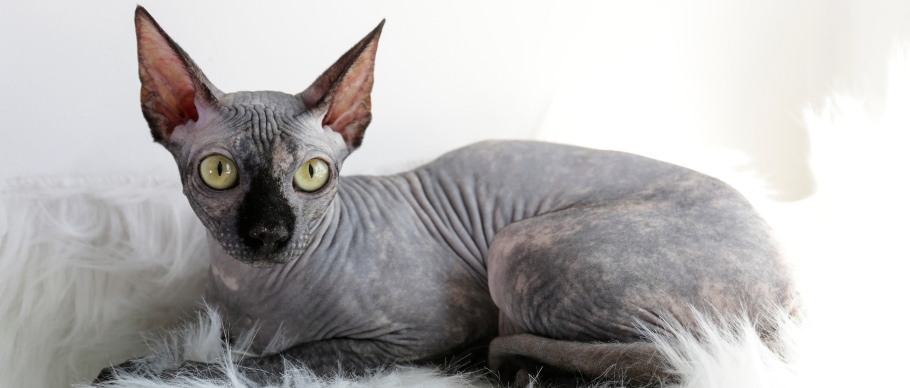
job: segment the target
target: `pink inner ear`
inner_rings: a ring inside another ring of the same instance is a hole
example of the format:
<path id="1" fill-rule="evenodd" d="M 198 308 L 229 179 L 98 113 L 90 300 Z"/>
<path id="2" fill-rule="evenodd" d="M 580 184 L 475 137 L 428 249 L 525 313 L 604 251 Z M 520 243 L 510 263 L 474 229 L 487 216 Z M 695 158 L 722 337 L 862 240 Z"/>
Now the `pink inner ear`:
<path id="1" fill-rule="evenodd" d="M 333 97 L 332 104 L 323 121 L 323 125 L 327 125 L 337 132 L 341 132 L 347 142 L 350 140 L 345 130 L 348 124 L 360 118 L 364 115 L 370 113 L 370 95 L 372 84 L 372 68 L 369 71 L 369 80 L 357 80 L 348 85 L 339 88 Z"/>
<path id="2" fill-rule="evenodd" d="M 166 40 L 148 20 L 140 18 L 137 22 L 138 41 L 139 49 L 140 78 L 142 85 L 141 97 L 143 105 L 151 107 L 159 115 L 167 119 L 168 123 L 162 134 L 166 138 L 170 135 L 174 128 L 189 121 L 198 119 L 198 112 L 195 103 L 195 85 L 186 69 L 186 65 Z"/>
<path id="3" fill-rule="evenodd" d="M 374 59 L 377 41 L 373 40 L 365 49 L 346 73 L 334 92 L 330 106 L 322 124 L 327 125 L 335 131 L 340 133 L 349 145 L 362 129 L 354 128 L 349 129 L 348 125 L 368 117 L 370 113 L 370 95 L 373 84 Z"/>

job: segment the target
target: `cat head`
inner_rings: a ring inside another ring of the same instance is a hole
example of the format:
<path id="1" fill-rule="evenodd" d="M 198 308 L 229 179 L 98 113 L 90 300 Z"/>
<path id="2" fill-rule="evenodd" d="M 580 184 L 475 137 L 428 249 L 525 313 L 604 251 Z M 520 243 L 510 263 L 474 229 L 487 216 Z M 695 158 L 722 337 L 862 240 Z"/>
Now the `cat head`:
<path id="1" fill-rule="evenodd" d="M 141 87 L 141 107 L 155 140 L 172 153 L 179 168 L 185 195 L 210 234 L 231 257 L 254 266 L 265 267 L 287 262 L 303 253 L 313 229 L 325 212 L 337 190 L 338 172 L 345 158 L 360 145 L 366 128 L 371 121 L 370 102 L 375 54 L 384 21 L 327 69 L 310 87 L 296 95 L 270 91 L 223 93 L 212 84 L 187 54 L 171 39 L 142 7 L 137 7 L 135 17 Z"/>

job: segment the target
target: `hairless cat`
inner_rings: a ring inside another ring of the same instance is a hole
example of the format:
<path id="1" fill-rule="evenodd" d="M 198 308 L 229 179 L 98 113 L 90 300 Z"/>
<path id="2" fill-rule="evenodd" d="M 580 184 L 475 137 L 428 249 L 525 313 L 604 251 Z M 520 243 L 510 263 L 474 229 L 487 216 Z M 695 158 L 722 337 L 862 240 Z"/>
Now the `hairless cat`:
<path id="1" fill-rule="evenodd" d="M 252 349 L 262 352 L 277 334 L 288 345 L 274 353 L 241 360 L 239 367 L 250 380 L 265 382 L 279 379 L 288 360 L 322 374 L 357 373 L 395 362 L 419 363 L 471 351 L 481 354 L 506 382 L 538 371 L 623 378 L 642 385 L 674 376 L 663 366 L 658 349 L 646 340 L 645 331 L 665 333 L 673 327 L 692 328 L 696 311 L 718 317 L 748 315 L 761 331 L 775 329 L 763 313 L 766 306 L 794 307 L 791 279 L 767 225 L 742 195 L 717 179 L 677 166 L 631 154 L 528 141 L 488 141 L 454 150 L 415 170 L 388 176 L 339 176 L 343 160 L 360 145 L 370 120 L 374 62 L 382 22 L 302 92 L 294 95 L 271 91 L 224 93 L 216 88 L 141 6 L 135 11 L 142 110 L 155 140 L 174 155 L 189 203 L 207 229 L 211 260 L 207 300 L 216 305 L 233 336 L 257 327 Z M 188 362 L 164 375 L 216 373 L 215 365 Z M 107 368 L 98 381 L 112 375 Z"/>

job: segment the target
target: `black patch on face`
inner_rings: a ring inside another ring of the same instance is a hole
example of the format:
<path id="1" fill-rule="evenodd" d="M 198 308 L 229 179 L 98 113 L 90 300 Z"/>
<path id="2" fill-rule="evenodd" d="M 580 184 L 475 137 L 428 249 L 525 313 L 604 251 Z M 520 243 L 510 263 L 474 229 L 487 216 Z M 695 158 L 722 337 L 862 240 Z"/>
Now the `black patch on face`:
<path id="1" fill-rule="evenodd" d="M 286 199 L 282 197 L 279 182 L 275 180 L 267 173 L 260 173 L 255 177 L 239 208 L 238 229 L 240 236 L 246 245 L 254 251 L 263 254 L 270 254 L 281 250 L 286 246 L 294 232 L 294 212 Z"/>

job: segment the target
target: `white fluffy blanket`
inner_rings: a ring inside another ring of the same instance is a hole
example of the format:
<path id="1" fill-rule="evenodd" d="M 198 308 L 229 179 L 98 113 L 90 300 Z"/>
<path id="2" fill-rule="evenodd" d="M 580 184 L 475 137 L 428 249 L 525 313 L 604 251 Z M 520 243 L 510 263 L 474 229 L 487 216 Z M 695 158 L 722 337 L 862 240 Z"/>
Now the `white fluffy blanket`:
<path id="1" fill-rule="evenodd" d="M 0 250 L 3 326 L 0 351 L 8 362 L 0 366 L 0 373 L 16 386 L 57 387 L 91 380 L 101 368 L 127 359 L 155 354 L 148 362 L 161 366 L 176 365 L 182 358 L 219 363 L 237 355 L 220 346 L 221 325 L 213 312 L 194 313 L 201 300 L 207 263 L 203 229 L 186 203 L 176 179 L 155 178 L 74 180 L 14 182 L 3 195 L 3 244 Z M 721 329 L 706 323 L 708 341 L 697 342 L 688 336 L 685 348 L 667 346 L 668 355 L 676 368 L 691 381 L 683 386 L 700 386 L 719 377 L 703 370 L 722 370 L 736 378 L 788 372 L 788 365 L 763 345 L 745 321 Z M 481 375 L 446 376 L 429 369 L 406 367 L 378 371 L 368 378 L 319 380 L 302 369 L 288 375 L 288 387 L 371 387 L 426 386 L 453 387 L 490 385 Z M 182 387 L 253 386 L 234 373 L 232 381 L 198 381 L 162 382 L 126 376 L 108 386 Z"/>
<path id="2" fill-rule="evenodd" d="M 218 317 L 196 313 L 202 297 L 207 264 L 204 231 L 183 198 L 176 177 L 141 177 L 137 178 L 92 178 L 16 181 L 7 183 L 0 195 L 0 318 L 0 385 L 11 387 L 61 387 L 90 381 L 101 368 L 130 358 L 158 354 L 151 362 L 166 364 L 184 358 L 213 361 L 229 359 L 233 354 L 220 346 Z M 667 349 L 667 358 L 682 377 L 678 387 L 756 387 L 869 385 L 892 386 L 899 382 L 908 344 L 906 312 L 908 247 L 904 242 L 910 217 L 909 192 L 905 184 L 910 116 L 910 73 L 902 56 L 892 71 L 888 101 L 873 115 L 861 99 L 834 95 L 821 110 L 806 113 L 819 192 L 812 199 L 793 204 L 774 204 L 764 201 L 747 178 L 726 176 L 755 200 L 789 249 L 803 282 L 808 318 L 802 326 L 786 322 L 777 354 L 763 345 L 744 321 L 718 325 L 704 324 L 702 341 L 677 337 L 686 346 Z M 289 375 L 284 387 L 482 386 L 490 384 L 478 375 L 445 376 L 428 369 L 402 367 L 379 371 L 363 379 L 317 379 L 301 369 Z M 192 387 L 251 386 L 233 374 L 230 382 L 183 381 L 175 385 Z M 160 381 L 125 378 L 112 386 L 165 387 Z"/>

